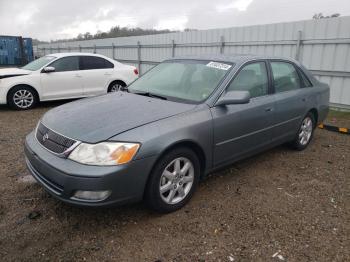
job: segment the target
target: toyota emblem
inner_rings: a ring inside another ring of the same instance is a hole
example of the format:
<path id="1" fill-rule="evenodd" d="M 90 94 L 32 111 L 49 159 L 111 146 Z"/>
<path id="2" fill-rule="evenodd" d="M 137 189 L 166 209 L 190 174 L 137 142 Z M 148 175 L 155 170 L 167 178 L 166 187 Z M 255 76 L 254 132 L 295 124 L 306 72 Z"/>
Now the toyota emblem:
<path id="1" fill-rule="evenodd" d="M 43 135 L 42 139 L 44 143 L 49 137 L 47 132 L 45 135 Z"/>

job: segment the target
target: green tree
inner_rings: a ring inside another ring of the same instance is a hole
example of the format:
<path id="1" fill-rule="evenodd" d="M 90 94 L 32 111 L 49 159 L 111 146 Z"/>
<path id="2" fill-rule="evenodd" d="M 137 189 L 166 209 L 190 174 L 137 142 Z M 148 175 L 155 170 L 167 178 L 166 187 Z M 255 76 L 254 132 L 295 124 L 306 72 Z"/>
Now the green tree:
<path id="1" fill-rule="evenodd" d="M 330 18 L 339 17 L 340 15 L 339 13 L 335 13 L 331 15 L 327 16 L 325 16 L 321 13 L 317 13 L 311 18 L 315 19 L 319 19 Z"/>

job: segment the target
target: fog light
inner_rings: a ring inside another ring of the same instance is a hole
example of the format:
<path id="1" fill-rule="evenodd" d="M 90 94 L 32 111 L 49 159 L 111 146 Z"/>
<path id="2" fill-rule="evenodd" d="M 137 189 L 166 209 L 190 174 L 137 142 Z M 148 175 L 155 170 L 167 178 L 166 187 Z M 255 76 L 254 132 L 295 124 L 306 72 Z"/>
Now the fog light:
<path id="1" fill-rule="evenodd" d="M 75 199 L 89 201 L 101 201 L 107 198 L 111 193 L 111 191 L 110 190 L 102 191 L 86 191 L 78 190 L 78 192 L 77 190 L 72 198 Z"/>

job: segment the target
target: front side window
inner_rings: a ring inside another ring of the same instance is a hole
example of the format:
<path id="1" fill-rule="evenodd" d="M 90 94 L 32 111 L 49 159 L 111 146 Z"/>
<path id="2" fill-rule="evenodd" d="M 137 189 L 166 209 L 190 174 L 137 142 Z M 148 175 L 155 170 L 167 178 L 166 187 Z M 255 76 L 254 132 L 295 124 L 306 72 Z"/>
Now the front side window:
<path id="1" fill-rule="evenodd" d="M 64 57 L 59 59 L 48 65 L 55 68 L 55 72 L 62 72 L 71 71 L 75 71 L 79 70 L 79 58 L 76 56 L 71 56 L 67 57 Z"/>
<path id="2" fill-rule="evenodd" d="M 266 66 L 265 62 L 254 62 L 256 63 L 251 63 L 242 68 L 241 70 L 228 87 L 226 91 L 234 91 L 232 90 L 241 91 L 249 91 L 251 96 L 252 97 L 256 97 L 263 96 L 268 94 L 268 79 Z"/>
<path id="3" fill-rule="evenodd" d="M 128 88 L 129 91 L 135 93 L 150 93 L 163 96 L 170 100 L 186 100 L 190 102 L 199 102 L 205 100 L 211 94 L 234 65 L 231 63 L 222 63 L 211 61 L 187 60 L 174 60 L 164 62 L 158 65 L 131 84 Z"/>
<path id="4" fill-rule="evenodd" d="M 283 62 L 271 62 L 271 65 L 274 83 L 275 92 L 277 93 L 282 92 L 293 90 L 301 88 L 301 82 L 298 73 L 296 69 L 291 63 Z"/>
<path id="5" fill-rule="evenodd" d="M 33 71 L 39 70 L 40 69 L 51 61 L 57 58 L 53 56 L 45 56 L 43 57 L 42 57 L 33 61 L 22 67 L 22 69 Z"/>
<path id="6" fill-rule="evenodd" d="M 81 56 L 80 59 L 81 66 L 81 70 L 85 70 L 102 69 L 113 68 L 114 66 L 112 63 L 105 59 L 100 57 L 90 56 Z"/>

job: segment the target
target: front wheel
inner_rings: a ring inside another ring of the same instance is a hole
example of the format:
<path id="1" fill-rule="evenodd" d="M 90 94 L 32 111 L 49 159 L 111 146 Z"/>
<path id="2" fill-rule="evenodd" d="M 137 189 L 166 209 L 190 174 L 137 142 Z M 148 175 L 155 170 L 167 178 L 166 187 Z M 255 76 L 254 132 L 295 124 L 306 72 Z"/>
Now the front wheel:
<path id="1" fill-rule="evenodd" d="M 200 175 L 200 164 L 198 158 L 194 152 L 187 148 L 178 148 L 166 154 L 156 165 L 150 176 L 145 193 L 145 198 L 148 205 L 154 210 L 158 212 L 165 213 L 176 211 L 185 205 L 191 198 L 198 184 Z"/>
<path id="2" fill-rule="evenodd" d="M 38 102 L 38 97 L 36 93 L 32 88 L 25 86 L 18 86 L 13 88 L 9 91 L 8 98 L 8 103 L 11 108 L 18 110 L 25 110 L 33 108 Z"/>
<path id="3" fill-rule="evenodd" d="M 295 149 L 300 150 L 304 150 L 308 145 L 312 139 L 314 131 L 316 124 L 315 119 L 312 113 L 308 113 L 304 118 L 299 129 L 297 134 L 296 137 L 292 143 L 292 145 Z"/>

